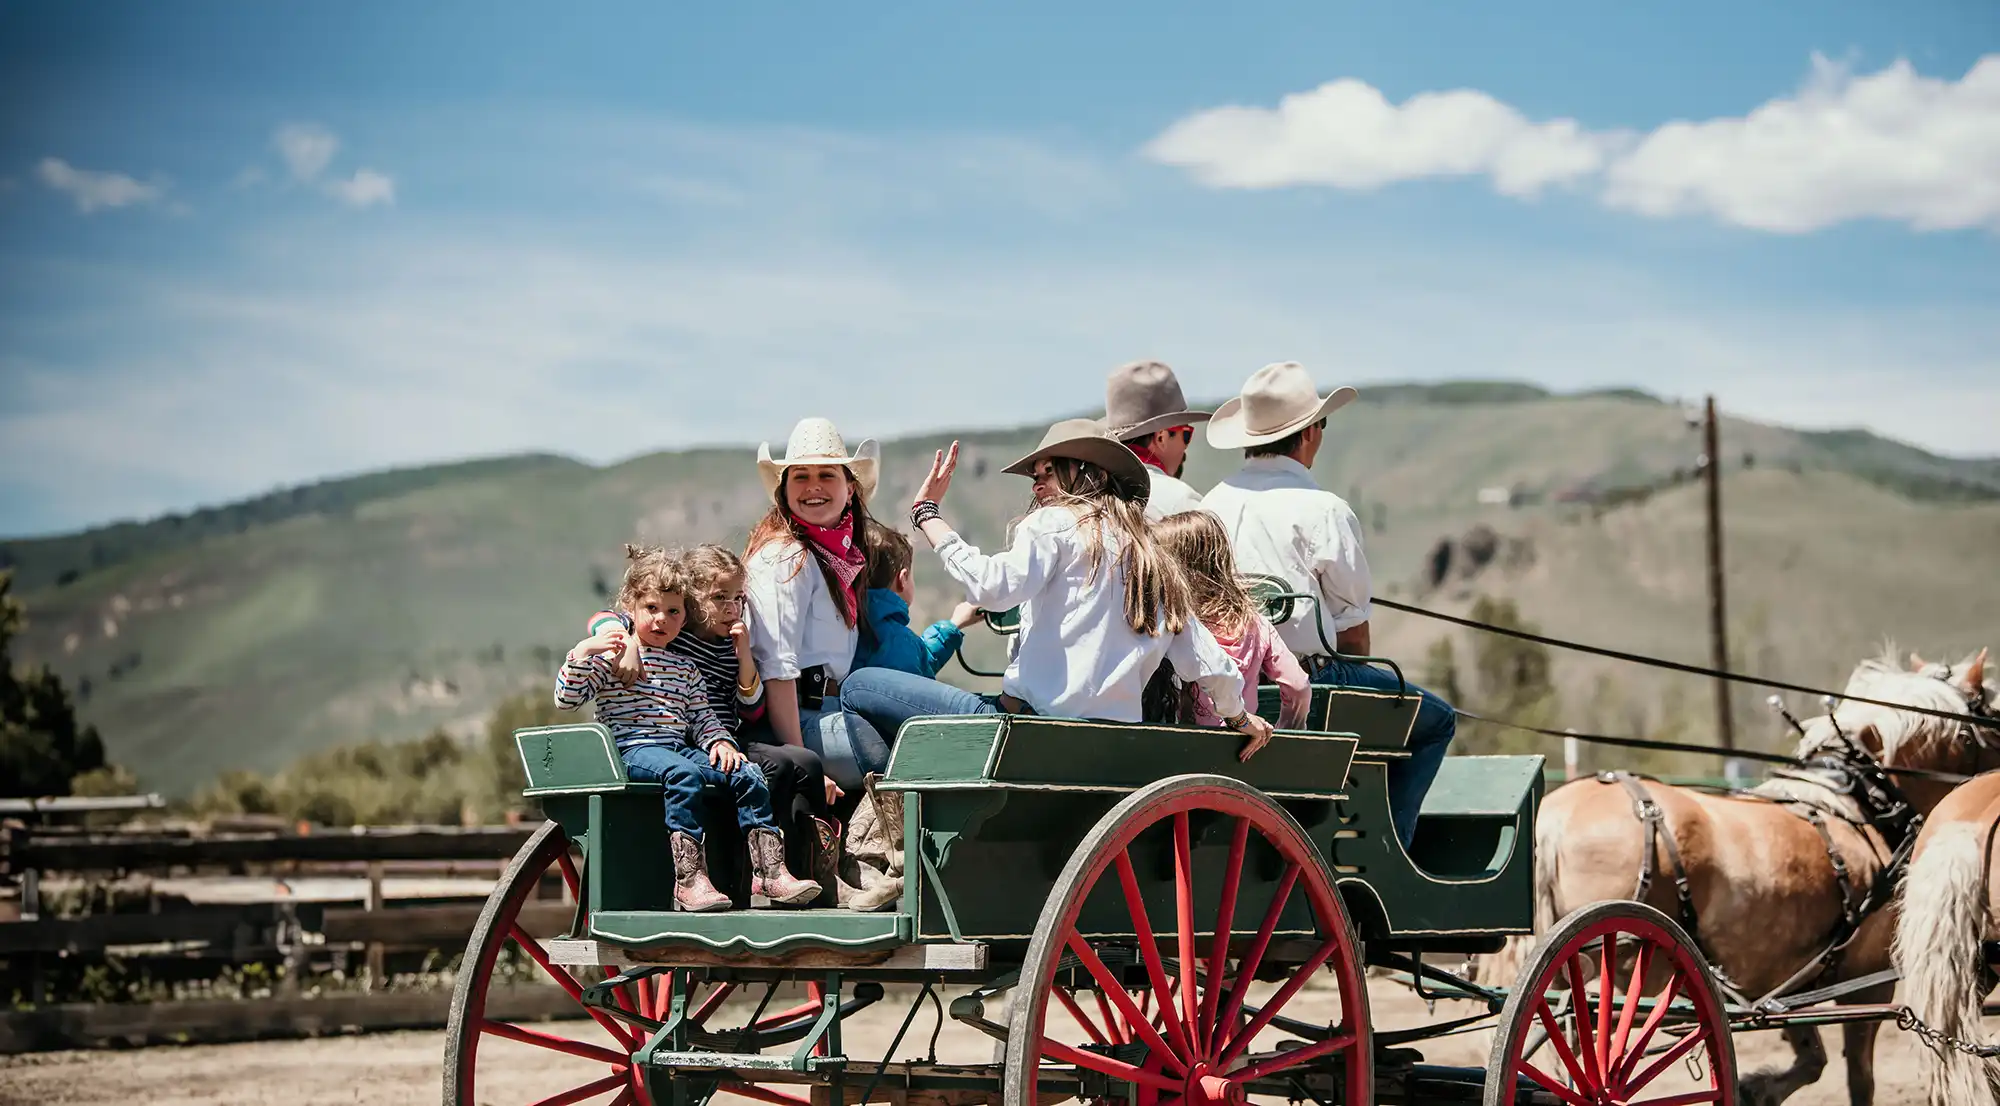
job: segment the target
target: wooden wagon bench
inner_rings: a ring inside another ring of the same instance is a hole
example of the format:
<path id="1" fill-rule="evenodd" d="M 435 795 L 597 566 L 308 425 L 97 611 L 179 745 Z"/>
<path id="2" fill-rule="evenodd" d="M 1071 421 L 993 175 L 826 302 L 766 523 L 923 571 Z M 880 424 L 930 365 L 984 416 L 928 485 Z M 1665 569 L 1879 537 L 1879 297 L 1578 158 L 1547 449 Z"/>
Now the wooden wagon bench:
<path id="1" fill-rule="evenodd" d="M 512 1101 L 479 1064 L 481 1044 L 493 1037 L 542 1047 L 577 1073 L 573 1090 L 542 1102 L 702 1103 L 720 1091 L 768 1102 L 1026 1103 L 1030 1101 L 1237 1102 L 1266 1097 L 1352 1103 L 1407 1101 L 1559 1102 L 1527 1059 L 1545 1025 L 1578 1022 L 1551 973 L 1613 941 L 1618 965 L 1642 948 L 1647 986 L 1599 988 L 1615 1001 L 1597 1004 L 1625 1029 L 1610 1063 L 1706 1049 L 1710 1102 L 1733 1094 L 1733 1053 L 1708 970 L 1671 920 L 1632 903 L 1592 908 L 1575 941 L 1538 953 L 1526 967 L 1536 1001 L 1512 1000 L 1422 963 L 1419 954 L 1488 952 L 1532 929 L 1533 824 L 1544 776 L 1541 756 L 1447 757 L 1407 852 L 1392 832 L 1384 782 L 1408 735 L 1417 700 L 1392 692 L 1315 687 L 1306 729 L 1282 732 L 1249 763 L 1237 761 L 1237 737 L 1215 730 L 1003 716 L 915 719 L 902 730 L 882 787 L 903 796 L 904 892 L 896 910 L 872 914 L 833 909 L 675 913 L 657 787 L 628 781 L 606 730 L 592 723 L 521 731 L 516 735 L 533 795 L 550 817 L 496 888 L 467 947 L 448 1032 L 444 1100 L 458 1104 Z M 1484 999 L 1501 1026 L 1494 1071 L 1430 1067 L 1417 1052 L 1424 1030 L 1385 1030 L 1371 1023 L 1363 974 L 1372 965 L 1422 973 L 1438 992 Z M 903 1028 L 938 984 L 971 989 L 950 1003 L 949 1017 L 994 1038 L 994 1059 L 981 1065 L 889 1064 L 843 1050 L 842 1021 L 883 998 L 889 984 L 921 984 Z M 612 1044 L 591 1043 L 590 1032 L 510 1025 L 486 1009 L 488 982 L 503 957 L 531 960 L 564 986 Z M 569 924 L 539 933 L 518 918 L 527 887 L 553 869 L 576 890 Z M 1339 1015 L 1320 1021 L 1286 1012 L 1308 983 Z M 765 999 L 743 1025 L 716 1024 L 733 994 Z M 773 1012 L 772 996 L 782 984 L 802 985 L 807 1001 Z"/>

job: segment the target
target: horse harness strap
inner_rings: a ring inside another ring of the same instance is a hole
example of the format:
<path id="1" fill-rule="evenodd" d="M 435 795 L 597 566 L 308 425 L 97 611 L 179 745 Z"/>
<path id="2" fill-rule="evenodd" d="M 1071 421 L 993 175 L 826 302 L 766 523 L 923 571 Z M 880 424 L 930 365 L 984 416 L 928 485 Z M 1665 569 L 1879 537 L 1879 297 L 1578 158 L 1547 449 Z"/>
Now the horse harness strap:
<path id="1" fill-rule="evenodd" d="M 1622 785 L 1631 797 L 1635 816 L 1641 822 L 1645 836 L 1637 885 L 1632 897 L 1636 901 L 1645 902 L 1650 891 L 1655 873 L 1656 845 L 1663 840 L 1675 883 L 1680 924 L 1699 947 L 1702 943 L 1697 912 L 1692 898 L 1690 881 L 1674 835 L 1664 824 L 1664 811 L 1645 789 L 1636 775 L 1619 770 L 1599 773 L 1600 782 L 1616 782 Z M 1712 966 L 1715 958 L 1708 956 Z"/>

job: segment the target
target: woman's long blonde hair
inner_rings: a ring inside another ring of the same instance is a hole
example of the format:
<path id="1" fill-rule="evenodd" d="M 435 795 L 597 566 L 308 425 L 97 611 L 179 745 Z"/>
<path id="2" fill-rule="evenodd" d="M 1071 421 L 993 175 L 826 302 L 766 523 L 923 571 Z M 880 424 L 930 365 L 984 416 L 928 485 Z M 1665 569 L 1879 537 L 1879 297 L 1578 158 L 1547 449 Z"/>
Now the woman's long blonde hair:
<path id="1" fill-rule="evenodd" d="M 1155 532 L 1158 542 L 1182 571 L 1200 622 L 1220 637 L 1239 638 L 1260 609 L 1241 583 L 1229 538 L 1217 516 L 1205 510 L 1195 510 L 1171 515 L 1156 525 Z"/>
<path id="2" fill-rule="evenodd" d="M 1188 585 L 1179 568 L 1151 534 L 1144 517 L 1144 501 L 1130 498 L 1103 467 L 1076 458 L 1051 458 L 1058 494 L 1050 504 L 1072 510 L 1085 534 L 1087 562 L 1093 575 L 1102 567 L 1106 533 L 1117 536 L 1120 545 L 1118 560 L 1125 577 L 1124 617 L 1132 631 L 1144 635 L 1181 633 L 1197 615 Z"/>

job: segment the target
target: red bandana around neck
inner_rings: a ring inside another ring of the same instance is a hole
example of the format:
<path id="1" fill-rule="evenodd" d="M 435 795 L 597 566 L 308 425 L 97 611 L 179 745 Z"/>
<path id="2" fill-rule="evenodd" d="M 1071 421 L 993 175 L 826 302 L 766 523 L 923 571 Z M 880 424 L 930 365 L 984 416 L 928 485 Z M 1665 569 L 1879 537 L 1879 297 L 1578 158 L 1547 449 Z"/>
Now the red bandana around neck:
<path id="1" fill-rule="evenodd" d="M 854 516 L 851 508 L 842 514 L 839 521 L 832 527 L 817 526 L 792 513 L 791 518 L 806 535 L 808 545 L 816 559 L 831 567 L 844 586 L 844 594 L 839 597 L 844 613 L 852 617 L 859 609 L 859 584 L 866 565 L 866 554 L 854 543 Z"/>
<path id="2" fill-rule="evenodd" d="M 1140 444 L 1128 446 L 1131 450 L 1145 465 L 1162 473 L 1167 474 L 1164 464 L 1160 461 L 1147 445 Z"/>

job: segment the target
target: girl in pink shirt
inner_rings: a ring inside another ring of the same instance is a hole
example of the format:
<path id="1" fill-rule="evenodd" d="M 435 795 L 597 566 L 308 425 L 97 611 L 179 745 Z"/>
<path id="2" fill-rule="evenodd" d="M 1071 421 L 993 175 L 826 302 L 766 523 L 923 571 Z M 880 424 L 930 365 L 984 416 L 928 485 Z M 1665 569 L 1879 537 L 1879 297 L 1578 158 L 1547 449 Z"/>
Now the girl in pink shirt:
<path id="1" fill-rule="evenodd" d="M 1154 533 L 1165 551 L 1180 565 L 1192 594 L 1201 622 L 1236 663 L 1242 676 L 1245 702 L 1255 704 L 1258 686 L 1266 677 L 1280 688 L 1281 707 L 1277 724 L 1279 729 L 1300 729 L 1305 723 L 1310 701 L 1309 678 L 1240 582 L 1228 537 L 1217 516 L 1201 509 L 1172 515 L 1158 523 Z M 1207 694 L 1195 688 L 1195 721 L 1200 726 L 1220 726 L 1221 720 Z"/>

